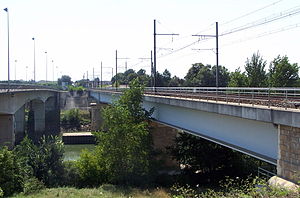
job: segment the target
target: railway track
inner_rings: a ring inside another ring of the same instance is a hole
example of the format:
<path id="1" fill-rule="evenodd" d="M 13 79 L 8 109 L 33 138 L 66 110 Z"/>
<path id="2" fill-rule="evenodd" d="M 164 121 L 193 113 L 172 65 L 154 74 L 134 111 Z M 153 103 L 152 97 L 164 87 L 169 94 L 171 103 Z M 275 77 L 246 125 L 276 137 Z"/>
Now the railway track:
<path id="1" fill-rule="evenodd" d="M 246 104 L 266 106 L 270 108 L 273 107 L 277 107 L 295 109 L 300 109 L 300 88 L 238 88 L 224 87 L 220 88 L 208 87 L 155 87 L 157 88 L 150 87 L 146 87 L 144 93 L 149 95 L 153 95 L 179 98 L 183 99 L 202 100 L 219 102 L 234 103 L 238 105 L 242 104 Z M 104 91 L 122 92 L 125 88 L 118 88 L 117 90 L 113 88 L 100 89 Z M 95 89 L 99 90 L 98 88 Z"/>

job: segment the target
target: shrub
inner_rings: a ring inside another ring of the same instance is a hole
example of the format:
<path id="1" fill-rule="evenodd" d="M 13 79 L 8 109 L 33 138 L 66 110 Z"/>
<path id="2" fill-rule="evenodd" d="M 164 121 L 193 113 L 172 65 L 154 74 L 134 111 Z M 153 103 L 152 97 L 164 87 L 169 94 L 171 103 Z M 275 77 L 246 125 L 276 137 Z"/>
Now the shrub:
<path id="1" fill-rule="evenodd" d="M 45 188 L 44 184 L 35 177 L 31 177 L 27 179 L 26 179 L 24 183 L 24 188 L 23 190 L 24 194 L 29 194 L 38 192 L 43 189 Z"/>
<path id="2" fill-rule="evenodd" d="M 0 198 L 2 198 L 4 194 L 3 190 L 2 190 L 0 186 Z"/>
<path id="3" fill-rule="evenodd" d="M 61 126 L 66 129 L 75 129 L 79 130 L 81 126 L 80 124 L 81 122 L 80 114 L 78 109 L 72 109 L 64 112 L 61 117 Z"/>
<path id="4" fill-rule="evenodd" d="M 47 187 L 59 185 L 62 181 L 63 175 L 63 152 L 64 152 L 63 148 L 63 144 L 60 137 L 55 136 L 55 137 L 51 136 L 47 137 L 43 136 L 37 145 L 34 145 L 32 141 L 26 136 L 20 145 L 16 146 L 15 151 L 16 155 L 20 160 L 28 177 L 36 177 L 40 181 L 44 183 Z"/>
<path id="5" fill-rule="evenodd" d="M 2 147 L 4 148 L 0 148 L 0 189 L 1 187 L 0 195 L 8 196 L 11 195 L 16 192 L 21 192 L 23 189 L 23 178 L 20 164 L 18 159 L 11 150 L 10 152 L 7 147 Z"/>
<path id="6" fill-rule="evenodd" d="M 108 182 L 115 184 L 130 185 L 142 185 L 147 183 L 151 178 L 149 176 L 151 172 L 151 163 L 150 163 L 152 147 L 146 112 L 142 109 L 143 89 L 138 83 L 137 80 L 130 82 L 130 89 L 125 91 L 118 101 L 115 102 L 103 110 L 103 120 L 104 118 L 103 128 L 109 130 L 106 132 L 98 132 L 94 133 L 97 139 L 98 143 L 96 147 L 97 152 L 98 162 L 105 163 L 103 167 L 108 178 Z"/>
<path id="7" fill-rule="evenodd" d="M 96 152 L 97 151 L 93 151 L 83 150 L 80 156 L 80 159 L 76 162 L 76 166 L 78 171 L 79 177 L 79 183 L 83 186 L 87 186 L 91 187 L 96 186 L 107 181 L 104 170 L 103 162 L 99 162 L 99 157 Z"/>
<path id="8" fill-rule="evenodd" d="M 79 172 L 77 166 L 77 161 L 65 161 L 64 163 L 63 161 L 64 171 L 62 183 L 63 186 L 72 186 L 74 187 L 79 186 L 79 176 L 80 178 Z"/>
<path id="9" fill-rule="evenodd" d="M 174 185 L 171 189 L 174 198 L 210 198 L 215 197 L 215 198 L 219 197 L 230 198 L 247 198 L 254 197 L 273 198 L 277 197 L 288 198 L 298 198 L 300 192 L 285 190 L 287 189 L 282 189 L 271 187 L 267 185 L 266 181 L 262 180 L 258 178 L 250 178 L 243 180 L 238 178 L 232 179 L 228 177 L 226 179 L 220 182 L 220 187 L 213 189 L 202 189 L 197 186 L 196 187 L 192 187 L 188 185 L 184 186 Z"/>

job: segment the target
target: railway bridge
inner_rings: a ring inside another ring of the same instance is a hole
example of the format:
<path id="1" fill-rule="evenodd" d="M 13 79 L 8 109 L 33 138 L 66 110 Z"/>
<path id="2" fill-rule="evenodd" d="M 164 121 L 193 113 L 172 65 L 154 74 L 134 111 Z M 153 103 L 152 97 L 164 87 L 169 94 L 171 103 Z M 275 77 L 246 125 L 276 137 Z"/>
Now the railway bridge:
<path id="1" fill-rule="evenodd" d="M 300 89 L 292 88 L 208 88 L 183 87 L 165 88 L 146 88 L 143 103 L 143 107 L 148 110 L 153 107 L 155 108 L 152 118 L 157 122 L 182 130 L 219 144 L 249 155 L 277 166 L 277 174 L 281 177 L 294 181 L 298 181 L 300 172 L 300 109 L 297 108 L 300 104 Z M 90 89 L 90 95 L 100 103 L 111 103 L 122 94 L 122 89 Z"/>

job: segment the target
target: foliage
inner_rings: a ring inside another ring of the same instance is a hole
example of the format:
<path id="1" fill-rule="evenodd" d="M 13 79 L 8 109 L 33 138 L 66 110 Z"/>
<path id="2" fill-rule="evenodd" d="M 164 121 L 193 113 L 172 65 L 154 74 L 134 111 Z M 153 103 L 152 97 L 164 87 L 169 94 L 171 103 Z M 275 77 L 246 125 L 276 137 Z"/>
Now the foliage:
<path id="1" fill-rule="evenodd" d="M 298 198 L 300 191 L 296 192 L 269 186 L 265 181 L 258 178 L 248 178 L 244 180 L 237 178 L 233 179 L 228 177 L 226 179 L 220 182 L 220 187 L 215 189 L 202 189 L 198 186 L 194 187 L 194 188 L 188 185 L 185 186 L 175 185 L 171 188 L 172 193 L 174 198 L 216 198 L 220 197 L 227 198 L 249 198 L 254 197 L 273 198 L 277 197 L 288 198 Z"/>
<path id="2" fill-rule="evenodd" d="M 188 72 L 185 77 L 184 76 L 185 80 L 184 86 L 206 87 L 212 87 L 216 86 L 216 66 L 206 65 L 206 66 L 201 63 L 196 63 L 192 65 L 192 66 L 188 71 Z M 229 73 L 227 69 L 223 66 L 219 66 L 219 73 L 218 71 L 219 77 L 218 75 L 219 81 L 219 86 L 222 87 L 227 86 L 227 85 L 229 81 Z"/>
<path id="3" fill-rule="evenodd" d="M 2 198 L 4 195 L 4 193 L 1 187 L 0 188 L 0 198 Z"/>
<path id="4" fill-rule="evenodd" d="M 75 161 L 64 161 L 63 163 L 64 169 L 63 178 L 60 186 L 71 186 L 76 187 L 74 186 L 79 186 L 79 172 L 77 166 L 77 162 Z"/>
<path id="5" fill-rule="evenodd" d="M 248 86 L 251 87 L 261 87 L 266 86 L 267 82 L 267 77 L 265 69 L 266 63 L 258 52 L 256 54 L 254 53 L 251 58 L 252 59 L 247 58 L 245 68 L 248 79 Z"/>
<path id="6" fill-rule="evenodd" d="M 185 133 L 180 133 L 178 137 L 176 137 L 174 147 L 169 148 L 170 152 L 177 161 L 181 164 L 186 165 L 184 170 L 188 173 L 192 173 L 199 172 L 202 174 L 210 174 L 217 173 L 222 171 L 221 175 L 225 174 L 228 175 L 241 176 L 248 175 L 252 173 L 256 173 L 258 165 L 263 166 L 267 169 L 271 170 L 272 166 L 270 167 L 265 163 L 260 162 L 260 161 L 246 155 L 236 152 L 231 149 L 221 146 L 217 144 L 195 136 Z"/>
<path id="7" fill-rule="evenodd" d="M 45 188 L 44 184 L 35 177 L 30 177 L 26 179 L 24 183 L 24 187 L 23 190 L 24 194 L 30 194 L 38 192 L 43 189 Z"/>
<path id="8" fill-rule="evenodd" d="M 103 128 L 109 130 L 95 133 L 98 143 L 95 150 L 96 158 L 90 153 L 85 153 L 82 157 L 80 164 L 87 164 L 81 168 L 90 167 L 102 174 L 102 169 L 105 173 L 103 175 L 107 178 L 107 182 L 118 184 L 141 184 L 149 179 L 151 142 L 149 133 L 148 124 L 145 119 L 147 118 L 145 111 L 141 108 L 143 87 L 139 85 L 137 80 L 135 80 L 130 83 L 130 89 L 126 90 L 119 100 L 114 102 L 114 103 L 103 110 L 104 125 Z"/>
<path id="9" fill-rule="evenodd" d="M 170 81 L 169 84 L 170 87 L 174 87 L 183 86 L 184 82 L 184 80 L 179 78 L 180 77 L 174 76 L 173 76 Z"/>
<path id="10" fill-rule="evenodd" d="M 19 160 L 21 161 L 22 167 L 24 167 L 27 177 L 36 177 L 40 181 L 44 183 L 47 187 L 52 186 L 58 186 L 62 180 L 63 172 L 63 165 L 62 161 L 63 157 L 63 144 L 60 138 L 51 136 L 47 137 L 43 136 L 39 141 L 38 145 L 34 145 L 32 141 L 26 136 L 19 146 L 18 144 L 14 150 L 14 151 Z"/>
<path id="11" fill-rule="evenodd" d="M 273 60 L 270 65 L 269 74 L 269 80 L 270 86 L 275 87 L 291 87 L 295 86 L 299 77 L 298 74 L 299 68 L 297 64 L 296 63 L 292 64 L 290 64 L 287 56 L 279 56 Z"/>
<path id="12" fill-rule="evenodd" d="M 10 152 L 7 147 L 4 147 L 0 148 L 0 188 L 2 192 L 0 192 L 1 195 L 2 193 L 5 197 L 11 195 L 16 192 L 21 192 L 23 189 L 23 181 L 24 183 L 21 167 L 21 165 L 18 159 L 11 150 Z"/>
<path id="13" fill-rule="evenodd" d="M 229 150 L 225 149 L 217 144 L 209 142 L 208 141 L 186 133 L 181 133 L 175 140 L 175 146 L 171 149 L 171 153 L 180 164 L 187 165 L 189 171 L 194 172 L 198 170 L 204 173 L 218 170 L 224 168 L 231 159 L 232 157 L 230 156 L 231 152 Z"/>
<path id="14" fill-rule="evenodd" d="M 97 151 L 93 151 L 83 150 L 80 156 L 80 159 L 76 162 L 76 166 L 78 173 L 79 177 L 79 181 L 78 184 L 82 186 L 90 186 L 88 187 L 96 186 L 106 181 L 107 181 L 105 174 L 105 166 L 104 161 L 101 161 L 101 151 L 99 154 Z"/>
<path id="15" fill-rule="evenodd" d="M 231 87 L 246 87 L 248 84 L 248 80 L 246 74 L 241 72 L 240 68 L 239 68 L 234 71 L 236 72 L 231 72 L 230 75 L 230 80 L 228 86 Z"/>
<path id="16" fill-rule="evenodd" d="M 68 85 L 72 85 L 71 77 L 67 75 L 62 75 L 62 77 L 60 78 L 58 78 L 58 85 L 61 86 L 63 85 L 63 82 L 66 83 L 67 87 Z"/>
<path id="17" fill-rule="evenodd" d="M 117 75 L 113 76 L 111 80 L 113 85 L 114 83 L 115 85 L 116 78 L 117 76 L 118 84 L 119 85 L 126 85 L 130 84 L 130 82 L 137 78 L 139 79 L 140 84 L 142 84 L 146 86 L 150 86 L 151 84 L 151 79 L 149 75 L 147 75 L 145 70 L 143 69 L 141 69 L 137 72 L 136 73 L 133 69 L 129 69 L 123 73 L 118 73 Z"/>
<path id="18" fill-rule="evenodd" d="M 61 126 L 66 129 L 75 129 L 79 130 L 81 126 L 81 118 L 79 110 L 74 108 L 75 109 L 71 109 L 64 112 L 61 117 Z"/>
<path id="19" fill-rule="evenodd" d="M 76 91 L 80 93 L 84 93 L 82 92 L 86 90 L 83 86 L 74 86 L 70 85 L 69 87 L 68 85 L 68 91 L 72 92 Z"/>
<path id="20" fill-rule="evenodd" d="M 13 197 L 16 198 L 51 198 L 55 197 L 66 198 L 72 197 L 73 198 L 80 198 L 84 197 L 91 198 L 144 198 L 170 198 L 170 195 L 163 189 L 158 188 L 152 189 L 140 189 L 121 186 L 117 186 L 105 184 L 97 188 L 81 188 L 81 189 L 66 187 L 57 188 L 45 189 L 39 192 L 28 195 L 22 193 Z"/>

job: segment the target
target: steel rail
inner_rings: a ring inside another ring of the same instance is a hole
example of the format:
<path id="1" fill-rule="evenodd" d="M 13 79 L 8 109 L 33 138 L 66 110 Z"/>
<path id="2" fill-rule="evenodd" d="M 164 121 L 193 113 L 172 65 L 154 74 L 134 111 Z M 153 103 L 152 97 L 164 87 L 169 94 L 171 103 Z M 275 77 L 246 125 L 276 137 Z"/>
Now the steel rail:
<path id="1" fill-rule="evenodd" d="M 156 87 L 155 89 L 152 87 L 145 87 L 144 93 L 149 95 L 166 96 L 175 97 L 183 99 L 200 100 L 205 100 L 209 101 L 233 103 L 241 104 L 264 105 L 262 106 L 275 107 L 292 108 L 294 109 L 300 107 L 300 88 L 293 87 L 281 88 L 270 88 L 236 87 L 218 87 L 220 88 L 212 87 Z M 116 91 L 111 88 L 103 88 L 100 90 L 112 91 Z M 120 93 L 127 88 L 119 88 Z"/>

